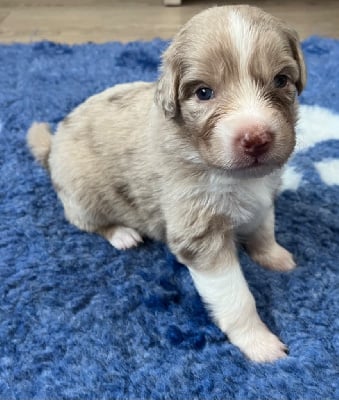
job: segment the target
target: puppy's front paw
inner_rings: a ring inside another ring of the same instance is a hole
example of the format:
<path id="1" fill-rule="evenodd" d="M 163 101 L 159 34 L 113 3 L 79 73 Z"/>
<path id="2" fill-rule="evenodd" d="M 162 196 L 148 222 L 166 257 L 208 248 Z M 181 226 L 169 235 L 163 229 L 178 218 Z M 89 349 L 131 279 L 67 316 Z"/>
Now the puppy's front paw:
<path id="1" fill-rule="evenodd" d="M 259 252 L 252 251 L 251 254 L 252 259 L 264 267 L 272 270 L 281 271 L 288 271 L 293 270 L 296 266 L 292 254 L 284 248 L 277 243 L 276 243 L 269 248 L 263 251 Z"/>
<path id="2" fill-rule="evenodd" d="M 279 359 L 287 357 L 287 347 L 280 341 L 278 337 L 271 333 L 267 327 L 263 324 L 258 327 L 254 328 L 247 332 L 243 332 L 238 336 L 234 336 L 230 337 L 232 343 L 239 347 L 250 360 L 257 362 L 273 362 Z"/>
<path id="3" fill-rule="evenodd" d="M 120 226 L 113 228 L 109 237 L 107 237 L 110 243 L 116 248 L 120 250 L 125 250 L 132 247 L 136 247 L 139 243 L 143 241 L 142 238 L 137 231 L 131 228 Z"/>

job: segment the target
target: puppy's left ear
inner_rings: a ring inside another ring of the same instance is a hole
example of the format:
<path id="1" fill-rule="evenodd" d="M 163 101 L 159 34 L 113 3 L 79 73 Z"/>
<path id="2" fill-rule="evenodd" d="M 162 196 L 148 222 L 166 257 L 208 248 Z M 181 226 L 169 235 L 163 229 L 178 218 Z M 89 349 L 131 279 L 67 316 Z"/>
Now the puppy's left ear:
<path id="1" fill-rule="evenodd" d="M 165 115 L 168 119 L 174 118 L 178 115 L 179 111 L 178 95 L 179 81 L 179 68 L 178 57 L 175 53 L 175 50 L 173 44 L 166 50 L 163 56 L 162 61 L 161 74 L 160 78 L 157 83 L 156 87 L 155 98 L 155 102 L 162 108 Z"/>
<path id="2" fill-rule="evenodd" d="M 300 41 L 298 33 L 294 30 L 290 28 L 285 27 L 284 30 L 286 34 L 289 41 L 290 46 L 292 50 L 293 56 L 297 63 L 299 68 L 299 78 L 296 84 L 297 89 L 299 94 L 302 92 L 306 84 L 306 68 L 303 53 L 301 48 Z"/>

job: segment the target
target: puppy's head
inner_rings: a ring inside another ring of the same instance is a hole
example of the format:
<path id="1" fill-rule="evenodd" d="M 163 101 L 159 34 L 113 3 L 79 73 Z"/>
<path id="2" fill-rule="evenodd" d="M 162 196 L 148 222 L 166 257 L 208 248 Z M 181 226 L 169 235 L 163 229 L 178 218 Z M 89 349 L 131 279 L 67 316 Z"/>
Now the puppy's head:
<path id="1" fill-rule="evenodd" d="M 204 163 L 212 167 L 220 168 L 233 175 L 246 176 L 262 176 L 283 165 L 293 150 L 295 143 L 295 133 L 294 128 L 297 116 L 297 95 L 305 88 L 306 72 L 297 34 L 282 22 L 257 8 L 246 6 L 213 7 L 201 13 L 191 19 L 177 35 L 163 57 L 162 74 L 157 84 L 156 102 L 162 109 L 166 117 L 175 121 L 180 127 L 179 131 Z"/>

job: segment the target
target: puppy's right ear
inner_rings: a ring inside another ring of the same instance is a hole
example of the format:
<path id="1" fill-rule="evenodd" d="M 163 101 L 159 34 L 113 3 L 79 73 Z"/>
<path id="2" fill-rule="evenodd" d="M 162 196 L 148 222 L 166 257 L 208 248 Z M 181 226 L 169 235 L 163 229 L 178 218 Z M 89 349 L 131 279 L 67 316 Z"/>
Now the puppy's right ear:
<path id="1" fill-rule="evenodd" d="M 161 75 L 157 83 L 155 95 L 155 102 L 162 108 L 165 115 L 168 119 L 174 118 L 178 115 L 179 111 L 178 97 L 179 79 L 179 68 L 178 57 L 175 52 L 172 44 L 164 54 L 162 60 Z"/>

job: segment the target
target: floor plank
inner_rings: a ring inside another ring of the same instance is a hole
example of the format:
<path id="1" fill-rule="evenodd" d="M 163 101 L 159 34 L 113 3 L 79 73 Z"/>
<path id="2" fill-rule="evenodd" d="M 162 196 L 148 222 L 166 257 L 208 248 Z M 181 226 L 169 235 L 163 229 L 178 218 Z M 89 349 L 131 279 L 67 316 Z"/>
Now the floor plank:
<path id="1" fill-rule="evenodd" d="M 0 8 L 0 25 L 1 23 L 10 13 L 11 9 L 4 8 Z"/>
<path id="2" fill-rule="evenodd" d="M 157 37 L 168 38 L 172 37 L 182 24 L 194 14 L 207 7 L 215 5 L 216 1 L 200 0 L 183 0 L 182 7 L 164 7 L 161 0 L 25 0 L 0 0 L 0 42 L 28 42 L 45 39 L 60 42 L 70 43 L 118 41 L 149 40 Z M 296 28 L 302 39 L 315 34 L 324 36 L 339 37 L 339 1 L 331 0 L 318 1 L 306 0 L 286 0 L 282 2 L 271 0 L 263 0 L 250 3 L 260 6 L 269 12 L 287 21 Z M 235 0 L 232 4 L 244 2 Z"/>

